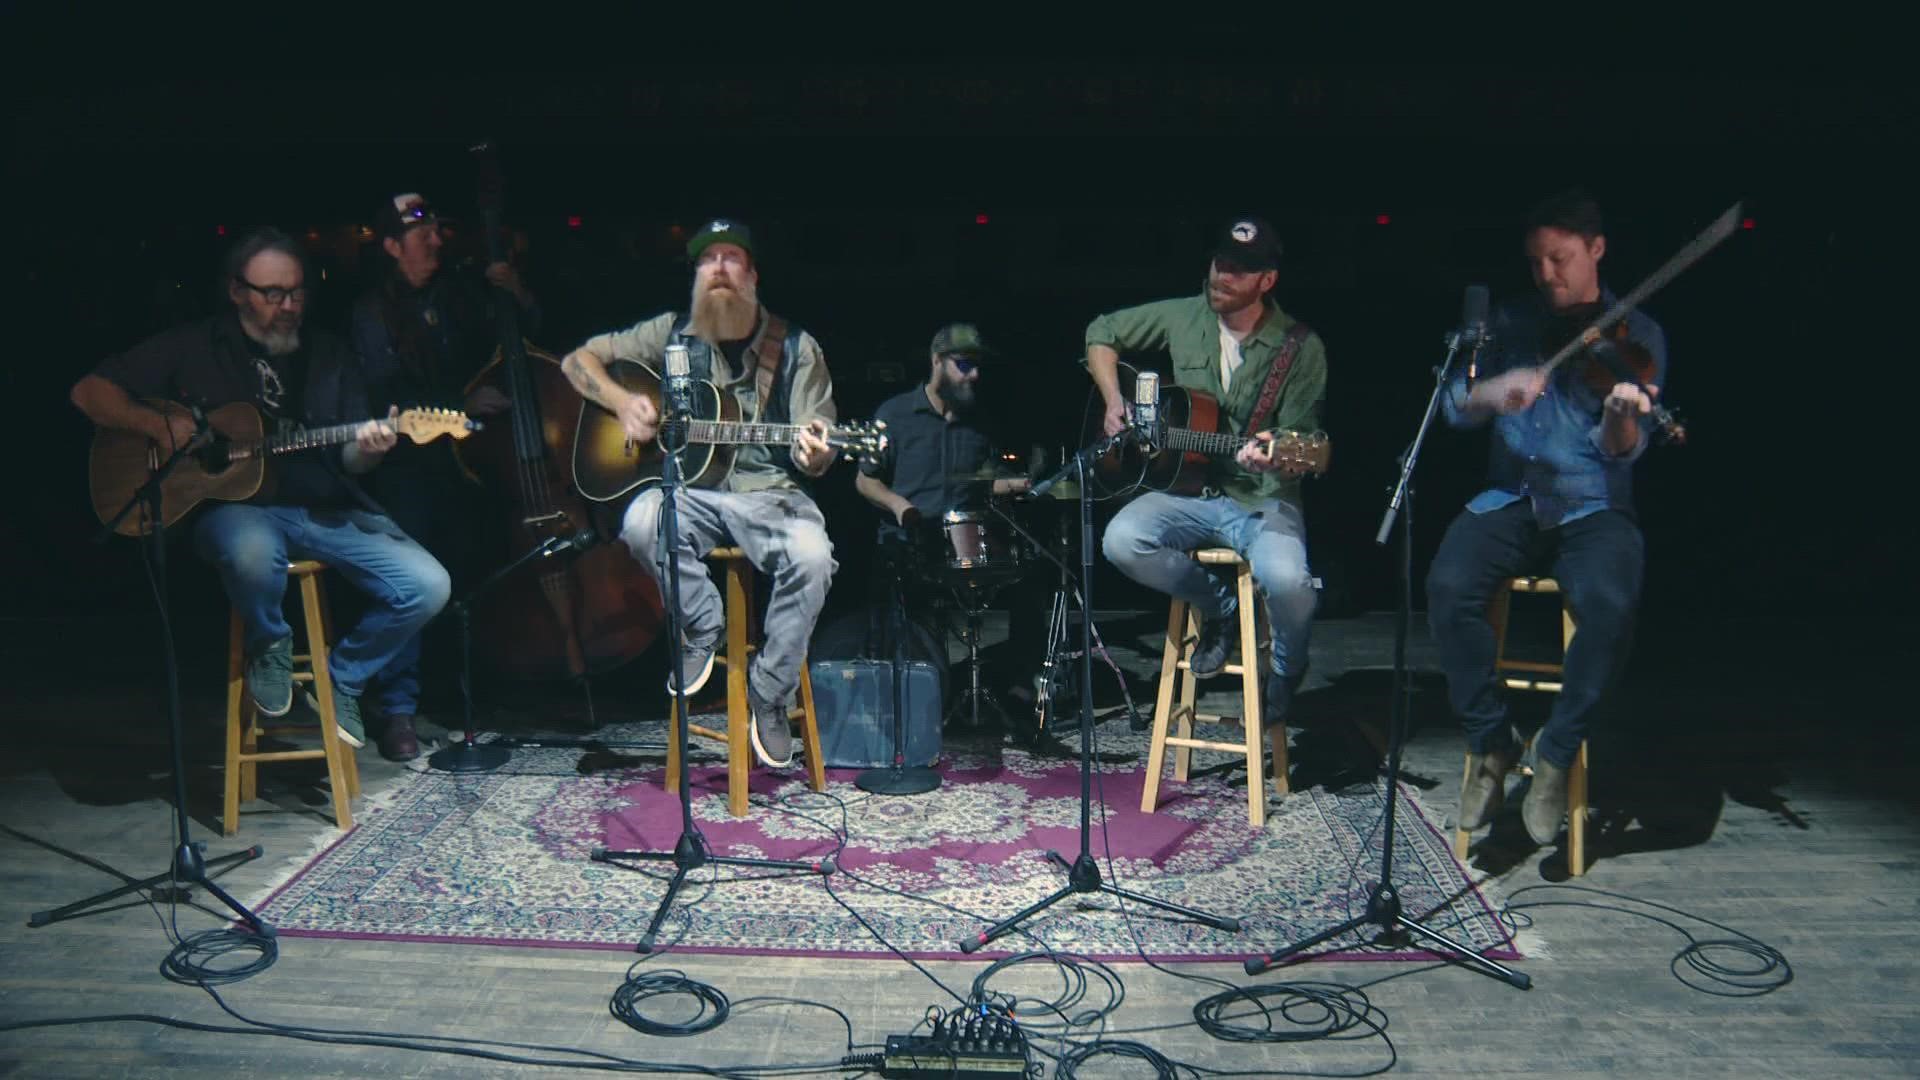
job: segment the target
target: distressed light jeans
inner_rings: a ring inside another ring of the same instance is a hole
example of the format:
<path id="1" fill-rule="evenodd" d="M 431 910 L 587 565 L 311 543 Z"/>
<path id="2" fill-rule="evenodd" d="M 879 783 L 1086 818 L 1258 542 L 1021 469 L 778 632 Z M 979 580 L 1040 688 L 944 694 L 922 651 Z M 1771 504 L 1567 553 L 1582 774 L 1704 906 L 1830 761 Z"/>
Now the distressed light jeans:
<path id="1" fill-rule="evenodd" d="M 763 618 L 764 640 L 750 667 L 750 686 L 769 704 L 786 704 L 798 684 L 801 663 L 837 566 L 823 516 L 811 497 L 792 487 L 734 492 L 684 487 L 677 499 L 679 588 L 687 644 L 708 650 L 717 647 L 725 628 L 724 602 L 702 559 L 715 547 L 738 545 L 757 571 L 771 579 L 771 597 Z M 667 568 L 659 541 L 664 494 L 657 487 L 636 496 L 624 515 L 621 537 L 638 562 L 663 584 Z"/>
<path id="2" fill-rule="evenodd" d="M 1249 563 L 1256 585 L 1265 598 L 1272 634 L 1272 673 L 1299 678 L 1306 672 L 1311 624 L 1318 600 L 1307 559 L 1303 514 L 1292 504 L 1277 500 L 1252 510 L 1228 496 L 1189 497 L 1155 492 L 1137 498 L 1118 513 L 1105 530 L 1104 555 L 1132 580 L 1190 603 L 1204 619 L 1226 618 L 1236 613 L 1235 587 L 1231 575 L 1213 572 L 1192 558 L 1189 552 L 1203 547 L 1230 547 Z"/>

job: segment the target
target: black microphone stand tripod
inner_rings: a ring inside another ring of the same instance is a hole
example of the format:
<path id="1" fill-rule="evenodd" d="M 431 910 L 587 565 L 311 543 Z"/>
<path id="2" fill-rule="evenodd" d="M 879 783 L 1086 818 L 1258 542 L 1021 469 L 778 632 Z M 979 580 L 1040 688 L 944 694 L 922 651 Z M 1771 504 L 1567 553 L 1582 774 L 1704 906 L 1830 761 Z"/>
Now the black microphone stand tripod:
<path id="1" fill-rule="evenodd" d="M 690 871 L 712 864 L 800 871 L 831 875 L 835 869 L 831 858 L 812 863 L 713 855 L 693 820 L 688 760 L 689 755 L 690 697 L 685 685 L 683 621 L 679 589 L 679 536 L 677 497 L 682 488 L 680 452 L 685 448 L 691 416 L 683 401 L 671 403 L 672 414 L 663 420 L 658 435 L 662 448 L 661 499 L 659 539 L 666 581 L 667 632 L 671 650 L 672 688 L 677 712 L 678 784 L 682 823 L 681 835 L 672 852 L 616 851 L 596 846 L 589 855 L 592 861 L 613 863 L 617 860 L 664 861 L 674 864 L 675 872 L 644 935 L 634 951 L 651 954 L 660 929 Z M 808 747 L 809 752 L 819 753 L 819 747 Z"/>
<path id="2" fill-rule="evenodd" d="M 1471 344 L 1476 354 L 1485 339 L 1476 326 L 1464 331 L 1454 331 L 1445 336 L 1448 350 L 1416 435 L 1402 457 L 1400 474 L 1375 539 L 1376 545 L 1387 545 L 1396 514 L 1400 520 L 1399 600 L 1396 624 L 1389 760 L 1387 771 L 1380 880 L 1370 889 L 1364 913 L 1292 945 L 1244 961 L 1244 970 L 1251 975 L 1262 973 L 1289 957 L 1371 923 L 1380 927 L 1385 935 L 1408 931 L 1427 942 L 1446 948 L 1452 955 L 1517 988 L 1530 989 L 1530 976 L 1499 964 L 1429 928 L 1404 913 L 1400 893 L 1393 884 L 1395 817 L 1403 746 L 1408 725 L 1406 647 L 1411 611 L 1412 480 L 1420 450 L 1450 379 L 1455 356 L 1462 344 Z"/>
<path id="3" fill-rule="evenodd" d="M 1071 864 L 1057 852 L 1047 851 L 1046 858 L 1068 871 L 1068 882 L 1056 892 L 958 944 L 963 953 L 973 953 L 1037 913 L 1074 894 L 1102 892 L 1189 918 L 1224 931 L 1239 931 L 1238 921 L 1123 889 L 1103 881 L 1098 865 L 1090 851 L 1090 825 L 1093 709 L 1092 703 L 1093 613 L 1090 588 L 1093 575 L 1092 464 L 1134 435 L 1130 427 L 1079 450 L 1061 470 L 1032 488 L 1028 497 L 1042 497 L 1069 475 L 1076 475 L 1079 481 L 1082 620 L 1080 714 L 1081 750 L 1080 852 Z"/>
<path id="4" fill-rule="evenodd" d="M 30 914 L 28 926 L 37 927 L 65 919 L 101 903 L 169 882 L 175 901 L 187 899 L 190 894 L 182 885 L 199 885 L 233 911 L 259 935 L 275 937 L 275 930 L 214 882 L 207 874 L 207 868 L 248 861 L 264 854 L 262 845 L 210 859 L 204 857 L 205 843 L 192 840 L 187 809 L 178 664 L 172 632 L 166 573 L 165 529 L 162 500 L 164 482 L 181 460 L 199 449 L 191 440 L 154 468 L 148 480 L 93 538 L 96 543 L 104 542 L 136 507 L 144 507 L 149 517 L 146 523 L 147 544 L 143 557 L 152 576 L 162 631 L 163 659 L 165 669 L 176 842 L 169 871 L 138 880 L 98 863 L 125 882 L 122 886 L 58 908 Z M 205 420 L 195 411 L 202 435 L 207 431 Z"/>

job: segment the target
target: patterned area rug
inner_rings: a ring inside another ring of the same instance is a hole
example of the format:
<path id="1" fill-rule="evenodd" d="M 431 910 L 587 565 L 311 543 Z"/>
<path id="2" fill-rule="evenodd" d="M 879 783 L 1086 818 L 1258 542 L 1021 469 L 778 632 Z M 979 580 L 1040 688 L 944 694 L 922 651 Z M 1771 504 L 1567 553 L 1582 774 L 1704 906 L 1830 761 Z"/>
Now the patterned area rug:
<path id="1" fill-rule="evenodd" d="M 841 871 L 830 876 L 710 865 L 694 871 L 661 932 L 661 942 L 683 951 L 960 958 L 958 943 L 1063 887 L 1066 874 L 1046 853 L 1075 858 L 1080 846 L 1080 771 L 1077 759 L 1042 757 L 1017 749 L 951 747 L 939 765 L 942 787 L 923 796 L 872 796 L 854 786 L 851 770 L 828 770 L 829 791 L 811 793 L 799 772 L 754 771 L 750 816 L 727 816 L 724 765 L 697 745 L 692 766 L 695 823 L 713 854 L 810 862 L 832 858 Z M 359 817 L 358 827 L 308 861 L 254 909 L 286 934 L 556 947 L 629 948 L 645 933 L 673 868 L 666 862 L 612 864 L 590 860 L 592 849 L 671 851 L 682 830 L 678 798 L 663 791 L 663 758 L 570 748 L 520 748 L 502 772 L 472 777 L 418 772 Z M 1359 913 L 1380 868 L 1382 786 L 1298 792 L 1271 807 L 1263 830 L 1248 827 L 1243 769 L 1207 768 L 1200 754 L 1188 783 L 1163 782 L 1158 813 L 1139 812 L 1146 737 L 1102 724 L 1089 845 L 1104 880 L 1124 889 L 1241 920 L 1241 933 L 1229 933 L 1101 893 L 1073 894 L 973 955 L 993 957 L 1043 946 L 1101 960 L 1202 960 L 1246 957 L 1299 941 Z M 1493 914 L 1499 900 L 1468 879 L 1412 789 L 1403 787 L 1396 813 L 1395 879 L 1408 914 L 1497 959 L 1520 958 L 1514 938 Z M 1349 937 L 1322 947 L 1322 957 L 1401 958 L 1423 955 Z M 608 729 L 606 742 L 664 745 L 664 722 Z"/>

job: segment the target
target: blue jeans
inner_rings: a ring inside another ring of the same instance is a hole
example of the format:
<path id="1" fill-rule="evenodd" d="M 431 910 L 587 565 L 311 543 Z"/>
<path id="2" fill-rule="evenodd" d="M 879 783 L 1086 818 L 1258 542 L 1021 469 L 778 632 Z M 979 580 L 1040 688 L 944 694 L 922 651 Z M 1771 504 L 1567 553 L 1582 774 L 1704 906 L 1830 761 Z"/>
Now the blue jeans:
<path id="1" fill-rule="evenodd" d="M 325 510 L 226 503 L 205 511 L 194 531 L 195 547 L 220 573 L 229 599 L 242 618 L 246 652 L 251 658 L 292 633 L 283 613 L 289 562 L 305 558 L 324 562 L 373 599 L 361 620 L 331 647 L 329 667 L 336 688 L 358 698 L 369 682 L 449 599 L 450 581 L 441 564 L 385 517 L 358 510 Z"/>
<path id="2" fill-rule="evenodd" d="M 1278 675 L 1300 677 L 1306 672 L 1311 623 L 1318 601 L 1307 559 L 1303 514 L 1293 504 L 1277 500 L 1252 510 L 1228 496 L 1191 497 L 1151 492 L 1132 501 L 1107 526 L 1102 547 L 1107 558 L 1130 579 L 1190 603 L 1205 620 L 1232 617 L 1236 609 L 1235 587 L 1230 575 L 1216 574 L 1189 556 L 1195 548 L 1230 547 L 1249 563 L 1257 588 L 1264 594 L 1272 635 L 1272 671 Z"/>
<path id="3" fill-rule="evenodd" d="M 1505 693 L 1494 672 L 1496 644 L 1486 613 L 1489 601 L 1504 579 L 1545 569 L 1560 585 L 1577 627 L 1563 659 L 1562 688 L 1534 742 L 1538 757 L 1561 768 L 1570 767 L 1605 693 L 1616 683 L 1628 657 L 1642 583 L 1645 542 L 1632 516 L 1610 509 L 1545 530 L 1537 525 L 1527 499 L 1484 514 L 1462 511 L 1447 529 L 1426 578 L 1429 616 L 1454 713 L 1460 718 L 1472 753 L 1513 750 Z"/>

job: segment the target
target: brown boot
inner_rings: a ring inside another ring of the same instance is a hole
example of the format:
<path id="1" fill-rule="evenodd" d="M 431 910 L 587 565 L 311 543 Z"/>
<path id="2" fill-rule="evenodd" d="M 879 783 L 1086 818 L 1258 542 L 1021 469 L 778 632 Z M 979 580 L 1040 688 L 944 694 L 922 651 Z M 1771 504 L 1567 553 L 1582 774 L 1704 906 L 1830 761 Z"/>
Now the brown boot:
<path id="1" fill-rule="evenodd" d="M 1539 759 L 1535 764 L 1529 789 L 1523 800 L 1522 817 L 1528 833 L 1536 843 L 1543 845 L 1551 844 L 1558 836 L 1562 821 L 1567 811 L 1568 791 L 1568 770 Z"/>
<path id="2" fill-rule="evenodd" d="M 413 716 L 402 714 L 387 717 L 384 728 L 378 739 L 379 751 L 384 758 L 398 762 L 411 761 L 419 755 L 420 748 L 413 724 Z"/>
<path id="3" fill-rule="evenodd" d="M 1470 831 L 1486 826 L 1500 810 L 1504 802 L 1506 776 L 1514 763 L 1514 753 L 1510 750 L 1470 754 L 1456 824 L 1459 829 Z"/>

